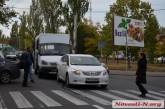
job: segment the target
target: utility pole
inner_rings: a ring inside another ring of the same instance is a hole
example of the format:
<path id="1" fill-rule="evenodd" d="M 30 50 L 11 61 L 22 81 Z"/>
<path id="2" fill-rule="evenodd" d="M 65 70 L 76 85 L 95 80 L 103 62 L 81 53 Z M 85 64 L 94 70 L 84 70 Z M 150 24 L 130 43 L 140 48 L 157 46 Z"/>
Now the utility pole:
<path id="1" fill-rule="evenodd" d="M 90 9 L 90 22 L 92 22 L 92 0 L 89 0 L 90 7 L 89 11 Z"/>
<path id="2" fill-rule="evenodd" d="M 74 53 L 76 53 L 77 43 L 77 19 L 78 15 L 77 17 L 77 11 L 74 16 L 74 27 L 73 40 L 73 45 Z"/>

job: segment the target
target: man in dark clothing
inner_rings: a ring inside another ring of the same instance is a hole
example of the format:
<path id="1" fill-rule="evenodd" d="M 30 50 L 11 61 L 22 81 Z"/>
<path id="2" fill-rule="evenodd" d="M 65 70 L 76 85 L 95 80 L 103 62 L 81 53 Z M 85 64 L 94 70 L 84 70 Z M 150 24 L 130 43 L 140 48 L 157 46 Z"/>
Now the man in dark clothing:
<path id="1" fill-rule="evenodd" d="M 34 75 L 32 73 L 33 65 L 31 64 L 30 68 L 30 72 L 28 76 L 28 77 L 32 83 L 36 83 L 35 82 L 32 75 Z M 30 54 L 32 62 L 33 64 L 34 62 L 33 55 L 31 50 L 30 49 Z"/>
<path id="2" fill-rule="evenodd" d="M 28 77 L 30 73 L 31 69 L 31 66 L 33 62 L 33 57 L 32 59 L 30 47 L 28 47 L 26 51 L 22 54 L 22 59 L 21 59 L 23 64 L 24 72 L 24 77 L 23 84 L 21 84 L 25 87 L 27 87 Z"/>
<path id="3" fill-rule="evenodd" d="M 140 60 L 139 58 L 136 74 L 136 84 L 141 92 L 140 98 L 141 97 L 145 97 L 146 93 L 148 93 L 148 91 L 144 88 L 142 84 L 146 84 L 147 83 L 146 78 L 147 63 L 146 56 L 144 53 L 140 53 L 139 56 Z"/>

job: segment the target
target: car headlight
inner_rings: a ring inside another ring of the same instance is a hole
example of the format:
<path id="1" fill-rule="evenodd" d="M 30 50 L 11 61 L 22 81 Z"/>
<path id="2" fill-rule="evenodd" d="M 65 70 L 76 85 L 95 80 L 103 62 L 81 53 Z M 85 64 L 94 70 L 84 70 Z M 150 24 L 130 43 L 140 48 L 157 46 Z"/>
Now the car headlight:
<path id="1" fill-rule="evenodd" d="M 42 61 L 43 66 L 44 65 L 48 65 L 48 62 L 47 62 L 43 60 Z"/>
<path id="2" fill-rule="evenodd" d="M 81 71 L 79 70 L 73 70 L 75 71 L 71 71 L 76 75 L 80 75 L 81 73 Z"/>

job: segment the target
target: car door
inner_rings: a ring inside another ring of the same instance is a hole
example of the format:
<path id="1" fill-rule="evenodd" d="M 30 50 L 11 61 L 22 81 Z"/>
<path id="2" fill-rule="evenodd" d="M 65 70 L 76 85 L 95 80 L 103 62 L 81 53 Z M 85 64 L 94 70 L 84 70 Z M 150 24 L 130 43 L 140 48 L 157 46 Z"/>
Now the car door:
<path id="1" fill-rule="evenodd" d="M 62 60 L 61 65 L 61 75 L 63 80 L 65 80 L 66 72 L 68 71 L 68 67 L 69 59 L 67 55 L 66 55 L 62 57 L 61 62 Z"/>

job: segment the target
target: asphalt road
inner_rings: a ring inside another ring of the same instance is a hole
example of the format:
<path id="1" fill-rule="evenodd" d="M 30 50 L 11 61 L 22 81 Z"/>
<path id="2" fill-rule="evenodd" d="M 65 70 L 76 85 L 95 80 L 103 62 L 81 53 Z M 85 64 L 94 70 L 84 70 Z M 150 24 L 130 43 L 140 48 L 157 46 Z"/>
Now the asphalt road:
<path id="1" fill-rule="evenodd" d="M 35 82 L 36 83 L 29 83 L 29 87 L 22 87 L 21 84 L 22 80 L 21 78 L 17 80 L 13 81 L 9 84 L 3 85 L 5 84 L 0 84 L 0 109 L 110 109 L 112 108 L 111 103 L 113 99 L 141 99 L 137 96 L 139 92 L 135 84 L 135 77 L 133 76 L 121 75 L 111 75 L 110 77 L 110 81 L 109 85 L 107 89 L 101 89 L 100 87 L 90 86 L 76 86 L 69 88 L 67 88 L 61 81 L 60 83 L 53 79 L 52 76 L 40 79 L 36 76 L 34 74 Z M 165 99 L 165 77 L 159 77 L 147 76 L 148 84 L 144 86 L 149 90 L 150 90 L 150 94 L 147 95 L 147 99 L 153 99 L 151 100 L 160 99 Z"/>

